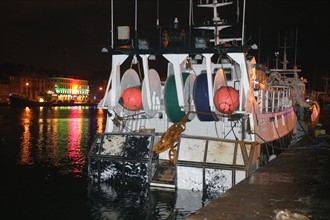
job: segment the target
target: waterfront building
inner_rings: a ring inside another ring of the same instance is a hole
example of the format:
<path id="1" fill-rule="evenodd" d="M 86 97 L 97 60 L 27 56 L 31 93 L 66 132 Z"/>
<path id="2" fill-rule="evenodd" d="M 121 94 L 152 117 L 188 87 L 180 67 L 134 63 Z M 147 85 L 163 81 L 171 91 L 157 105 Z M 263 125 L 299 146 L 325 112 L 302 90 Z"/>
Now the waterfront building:
<path id="1" fill-rule="evenodd" d="M 88 80 L 76 79 L 76 78 L 54 77 L 49 77 L 48 80 L 48 89 L 47 94 L 52 96 L 51 97 L 52 101 L 56 100 L 65 101 L 87 102 L 89 99 L 89 91 L 90 91 L 89 87 Z"/>
<path id="2" fill-rule="evenodd" d="M 87 102 L 89 99 L 89 87 L 88 80 L 76 79 L 77 78 L 55 77 L 50 77 L 39 75 L 32 74 L 34 75 L 23 74 L 23 75 L 14 76 L 10 76 L 7 90 L 2 92 L 9 95 L 12 94 L 20 96 L 29 99 L 29 100 L 54 102 L 59 101 L 66 102 Z"/>
<path id="3" fill-rule="evenodd" d="M 4 82 L 0 80 L 0 105 L 3 104 L 7 104 L 9 102 L 8 97 L 9 84 L 6 82 Z"/>
<path id="4" fill-rule="evenodd" d="M 30 100 L 32 100 L 41 101 L 47 99 L 46 93 L 47 89 L 47 77 L 41 75 L 35 74 L 21 74 L 23 75 L 15 76 L 10 76 L 9 79 L 9 84 L 8 88 L 9 88 L 8 94 L 12 94 L 16 95 L 21 96 Z"/>

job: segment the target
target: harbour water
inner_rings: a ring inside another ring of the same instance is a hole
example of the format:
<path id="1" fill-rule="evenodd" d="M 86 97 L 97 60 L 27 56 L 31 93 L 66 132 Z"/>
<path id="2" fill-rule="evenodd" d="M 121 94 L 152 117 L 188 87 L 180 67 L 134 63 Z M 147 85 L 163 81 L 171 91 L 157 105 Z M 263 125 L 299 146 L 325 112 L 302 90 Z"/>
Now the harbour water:
<path id="1" fill-rule="evenodd" d="M 54 107 L 16 108 L 3 105 L 0 109 L 0 154 L 1 186 L 0 197 L 3 204 L 0 208 L 0 220 L 15 219 L 100 219 L 183 219 L 218 196 L 212 195 L 205 196 L 198 192 L 186 191 L 167 191 L 152 189 L 136 190 L 127 188 L 120 191 L 115 191 L 105 185 L 91 185 L 88 180 L 87 171 L 88 152 L 96 132 L 102 132 L 105 125 L 105 114 L 102 110 L 89 106 Z"/>

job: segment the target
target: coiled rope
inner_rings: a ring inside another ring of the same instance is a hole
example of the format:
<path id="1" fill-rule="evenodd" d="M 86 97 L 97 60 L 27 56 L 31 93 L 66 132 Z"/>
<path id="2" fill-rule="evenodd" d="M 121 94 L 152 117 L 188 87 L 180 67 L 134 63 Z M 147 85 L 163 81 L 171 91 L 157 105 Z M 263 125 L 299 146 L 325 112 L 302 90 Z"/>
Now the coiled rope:
<path id="1" fill-rule="evenodd" d="M 177 147 L 181 133 L 185 131 L 186 127 L 186 122 L 188 121 L 189 111 L 180 121 L 171 125 L 169 129 L 164 133 L 163 134 L 161 138 L 156 145 L 153 146 L 153 151 L 158 154 L 163 152 L 169 149 L 169 159 L 172 164 L 176 164 L 176 160 L 177 152 L 175 148 Z"/>

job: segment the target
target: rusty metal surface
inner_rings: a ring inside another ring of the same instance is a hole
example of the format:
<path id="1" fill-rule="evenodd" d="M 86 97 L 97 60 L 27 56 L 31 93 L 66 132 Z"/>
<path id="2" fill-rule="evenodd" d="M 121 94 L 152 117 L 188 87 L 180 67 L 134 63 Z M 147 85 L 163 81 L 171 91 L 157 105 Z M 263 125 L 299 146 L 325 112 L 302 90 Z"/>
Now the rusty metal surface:
<path id="1" fill-rule="evenodd" d="M 297 219 L 301 220 L 310 219 L 330 219 L 330 164 L 329 160 L 330 154 L 330 140 L 328 135 L 322 139 L 312 140 L 308 135 L 296 144 L 294 148 L 282 153 L 276 158 L 244 180 L 229 190 L 219 198 L 185 219 L 192 220 L 201 219 L 206 220 L 217 219 L 286 219 L 290 220 Z M 328 111 L 322 113 L 320 121 L 325 124 L 327 133 L 330 131 L 329 120 L 330 115 Z"/>

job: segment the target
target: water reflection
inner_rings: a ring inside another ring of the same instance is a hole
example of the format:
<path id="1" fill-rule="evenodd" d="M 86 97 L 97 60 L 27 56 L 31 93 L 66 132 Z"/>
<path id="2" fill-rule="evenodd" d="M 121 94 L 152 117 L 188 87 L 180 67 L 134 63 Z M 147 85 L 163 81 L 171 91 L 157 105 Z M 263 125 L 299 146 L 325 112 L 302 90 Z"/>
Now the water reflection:
<path id="1" fill-rule="evenodd" d="M 0 108 L 0 134 L 1 154 L 7 156 L 2 159 L 1 167 L 7 167 L 3 170 L 6 181 L 3 194 L 7 205 L 5 209 L 9 215 L 15 214 L 19 217 L 13 219 L 84 219 L 88 220 L 93 219 L 183 219 L 209 202 L 207 198 L 199 192 L 183 191 L 165 191 L 145 189 L 135 189 L 128 185 L 118 189 L 105 185 L 88 186 L 87 173 L 87 160 L 88 152 L 96 132 L 103 132 L 105 124 L 105 113 L 99 109 L 87 107 L 53 107 L 51 108 Z M 18 206 L 20 211 L 16 212 Z"/>
<path id="2" fill-rule="evenodd" d="M 98 133 L 102 133 L 104 130 L 104 126 L 103 126 L 105 122 L 104 117 L 104 111 L 102 109 L 98 109 L 97 114 L 97 119 L 96 117 L 97 123 L 97 128 L 96 132 Z"/>
<path id="3" fill-rule="evenodd" d="M 78 115 L 81 111 L 81 109 L 77 108 L 72 108 L 71 110 L 70 108 L 70 113 L 69 117 L 73 119 L 69 121 L 68 146 L 68 156 L 71 162 L 72 167 L 72 171 L 75 175 L 80 176 L 81 176 L 83 172 L 82 168 L 85 163 L 85 157 L 80 146 L 81 137 L 83 133 L 83 129 L 82 129 L 84 121 L 82 118 L 77 118 L 74 116 Z"/>
<path id="4" fill-rule="evenodd" d="M 102 132 L 104 128 L 104 114 L 102 110 L 92 109 L 82 106 L 39 108 L 24 108 L 20 116 L 20 121 L 23 128 L 23 132 L 21 138 L 21 142 L 20 153 L 18 163 L 22 165 L 35 166 L 39 165 L 55 167 L 61 174 L 71 174 L 76 177 L 82 177 L 85 172 L 85 168 L 87 153 L 89 149 L 91 137 L 97 131 Z M 88 126 L 94 123 L 89 120 L 96 120 L 96 126 Z M 91 111 L 96 112 L 96 116 L 91 117 Z"/>
<path id="5" fill-rule="evenodd" d="M 104 183 L 100 184 L 89 185 L 89 204 L 93 219 L 111 220 L 116 219 L 174 219 L 184 219 L 205 205 L 210 202 L 210 201 L 203 197 L 202 192 L 195 192 L 188 190 L 166 190 L 143 188 L 145 189 L 137 189 L 133 190 L 124 186 L 120 188 L 113 187 Z"/>
<path id="6" fill-rule="evenodd" d="M 22 125 L 24 130 L 22 136 L 22 145 L 20 155 L 20 159 L 19 163 L 22 164 L 31 165 L 33 162 L 30 154 L 31 140 L 31 133 L 30 131 L 31 121 L 33 118 L 33 113 L 29 108 L 25 108 L 23 112 L 22 113 L 21 119 Z"/>

